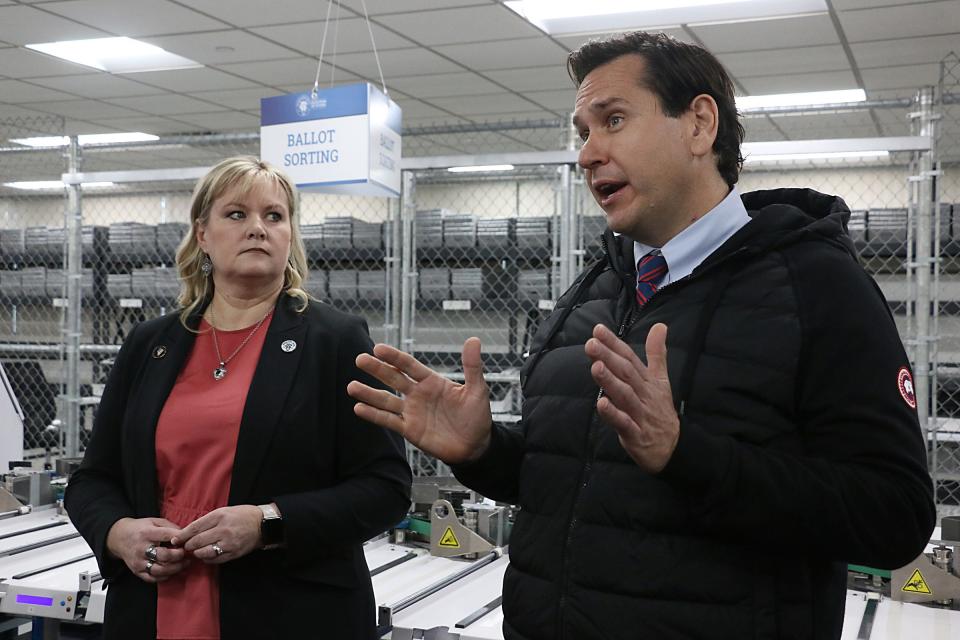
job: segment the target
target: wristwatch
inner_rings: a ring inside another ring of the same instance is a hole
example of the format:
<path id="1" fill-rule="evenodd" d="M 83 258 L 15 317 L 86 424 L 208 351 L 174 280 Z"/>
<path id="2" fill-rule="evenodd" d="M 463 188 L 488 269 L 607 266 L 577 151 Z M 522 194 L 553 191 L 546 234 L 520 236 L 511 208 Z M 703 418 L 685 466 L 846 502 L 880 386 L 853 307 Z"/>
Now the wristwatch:
<path id="1" fill-rule="evenodd" d="M 283 521 L 279 512 L 273 504 L 257 505 L 262 512 L 263 516 L 260 527 L 261 541 L 265 550 L 275 549 L 281 546 L 284 541 L 284 534 Z"/>

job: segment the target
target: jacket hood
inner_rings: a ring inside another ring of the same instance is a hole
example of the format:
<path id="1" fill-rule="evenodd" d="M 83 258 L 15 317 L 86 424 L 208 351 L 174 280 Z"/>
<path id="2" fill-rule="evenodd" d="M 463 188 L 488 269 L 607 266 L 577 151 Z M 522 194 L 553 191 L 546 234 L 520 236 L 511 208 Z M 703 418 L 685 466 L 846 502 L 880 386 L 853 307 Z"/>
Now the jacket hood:
<path id="1" fill-rule="evenodd" d="M 819 240 L 836 244 L 856 258 L 856 253 L 848 232 L 849 209 L 843 199 L 837 196 L 824 194 L 810 189 L 775 189 L 750 192 L 742 195 L 742 200 L 752 220 L 727 241 L 708 261 L 744 247 L 756 253 L 802 241 Z"/>

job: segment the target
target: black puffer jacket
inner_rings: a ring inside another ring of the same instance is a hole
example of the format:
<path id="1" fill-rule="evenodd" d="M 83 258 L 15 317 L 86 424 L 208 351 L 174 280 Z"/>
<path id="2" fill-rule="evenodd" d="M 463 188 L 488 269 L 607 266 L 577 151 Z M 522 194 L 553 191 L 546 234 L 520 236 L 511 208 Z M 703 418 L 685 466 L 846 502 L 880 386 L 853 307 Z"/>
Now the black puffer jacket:
<path id="1" fill-rule="evenodd" d="M 607 259 L 580 277 L 536 336 L 523 373 L 524 400 L 522 430 L 495 429 L 492 447 L 478 462 L 455 469 L 460 480 L 488 496 L 522 506 L 513 534 L 504 592 L 505 634 L 508 639 L 767 638 L 827 639 L 841 636 L 847 561 L 892 569 L 911 561 L 927 542 L 935 517 L 924 446 L 909 387 L 900 391 L 909 366 L 893 320 L 878 289 L 854 258 L 845 229 L 849 212 L 841 199 L 805 190 L 776 190 L 742 196 L 752 220 L 687 277 L 664 288 L 640 311 L 635 307 L 632 241 L 606 234 Z M 666 468 L 656 476 L 641 471 L 619 445 L 615 431 L 596 416 L 597 389 L 582 346 L 598 322 L 618 331 L 641 355 L 648 330 L 657 321 L 668 324 L 668 370 L 681 424 L 679 444 Z"/>

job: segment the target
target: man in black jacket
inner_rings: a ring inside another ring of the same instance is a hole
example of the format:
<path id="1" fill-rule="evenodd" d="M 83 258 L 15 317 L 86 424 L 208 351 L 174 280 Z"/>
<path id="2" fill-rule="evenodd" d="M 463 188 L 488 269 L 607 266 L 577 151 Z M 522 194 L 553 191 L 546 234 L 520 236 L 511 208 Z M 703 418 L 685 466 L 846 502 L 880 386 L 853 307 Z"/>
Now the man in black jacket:
<path id="1" fill-rule="evenodd" d="M 849 212 L 841 199 L 807 190 L 788 189 L 743 194 L 736 192 L 742 136 L 729 77 L 711 53 L 660 35 L 633 33 L 583 46 L 567 62 L 578 89 L 574 121 L 584 143 L 578 160 L 607 221 L 605 258 L 579 277 L 537 334 L 521 374 L 524 394 L 523 419 L 518 430 L 492 425 L 478 339 L 468 338 L 463 349 L 464 385 L 448 381 L 403 352 L 384 345 L 358 358 L 358 366 L 401 392 L 402 398 L 352 382 L 348 388 L 359 416 L 402 433 L 411 443 L 453 465 L 457 478 L 487 496 L 520 505 L 504 585 L 504 634 L 508 639 L 707 638 L 840 638 L 847 562 L 893 569 L 910 561 L 925 547 L 935 515 L 909 364 L 889 311 L 877 287 L 858 264 L 845 229 Z"/>

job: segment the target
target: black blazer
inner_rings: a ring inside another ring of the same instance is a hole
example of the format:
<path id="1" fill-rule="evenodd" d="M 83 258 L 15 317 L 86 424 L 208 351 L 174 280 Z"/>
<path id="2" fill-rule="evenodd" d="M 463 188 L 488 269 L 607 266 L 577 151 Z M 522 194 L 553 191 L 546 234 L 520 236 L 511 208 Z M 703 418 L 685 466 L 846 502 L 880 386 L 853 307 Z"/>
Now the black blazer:
<path id="1" fill-rule="evenodd" d="M 240 427 L 229 495 L 229 505 L 277 503 L 284 518 L 286 548 L 256 552 L 220 566 L 221 638 L 374 637 L 374 605 L 368 569 L 361 548 L 361 543 L 401 520 L 409 506 L 411 477 L 401 437 L 356 418 L 345 387 L 352 378 L 378 385 L 355 367 L 356 356 L 372 347 L 364 321 L 313 301 L 302 314 L 295 311 L 296 300 L 281 294 L 250 387 Z M 109 528 L 122 517 L 159 516 L 159 495 L 155 457 L 155 429 L 160 413 L 195 340 L 174 314 L 141 323 L 130 332 L 109 375 L 83 462 L 70 479 L 64 502 L 73 522 L 96 554 L 102 574 L 109 583 L 103 638 L 156 638 L 156 588 L 136 577 L 105 549 Z M 285 352 L 281 344 L 291 339 L 297 346 Z"/>

